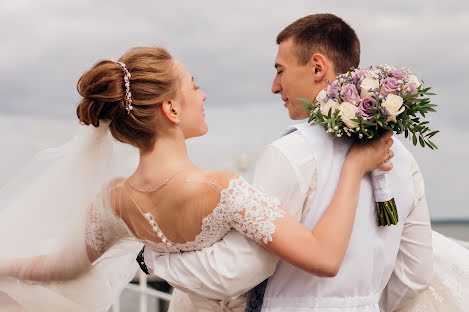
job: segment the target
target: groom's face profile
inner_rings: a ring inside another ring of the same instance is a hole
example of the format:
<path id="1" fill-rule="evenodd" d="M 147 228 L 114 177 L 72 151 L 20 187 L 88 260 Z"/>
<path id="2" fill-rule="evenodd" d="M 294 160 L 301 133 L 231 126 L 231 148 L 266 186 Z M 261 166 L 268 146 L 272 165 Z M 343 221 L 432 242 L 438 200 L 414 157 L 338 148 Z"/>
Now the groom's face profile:
<path id="1" fill-rule="evenodd" d="M 295 44 L 292 38 L 280 42 L 275 62 L 276 74 L 272 86 L 272 93 L 281 95 L 284 105 L 288 110 L 290 118 L 294 120 L 299 120 L 309 118 L 309 111 L 306 111 L 301 108 L 305 103 L 298 100 L 298 98 L 306 98 L 311 99 L 313 92 L 314 77 L 312 68 L 309 62 L 304 65 L 300 65 L 295 50 Z"/>

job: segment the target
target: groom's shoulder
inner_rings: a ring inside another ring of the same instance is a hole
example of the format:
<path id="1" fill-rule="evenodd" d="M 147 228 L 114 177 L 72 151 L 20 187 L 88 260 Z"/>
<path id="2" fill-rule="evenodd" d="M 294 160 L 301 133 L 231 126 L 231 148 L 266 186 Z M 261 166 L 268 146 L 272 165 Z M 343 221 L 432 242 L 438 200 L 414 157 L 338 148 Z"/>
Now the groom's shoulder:
<path id="1" fill-rule="evenodd" d="M 270 145 L 274 146 L 277 148 L 282 150 L 289 149 L 292 147 L 296 147 L 300 146 L 301 147 L 306 145 L 306 142 L 304 138 L 299 131 L 295 130 L 294 130 L 290 132 L 273 141 Z"/>
<path id="2" fill-rule="evenodd" d="M 266 146 L 264 150 L 267 154 L 281 155 L 282 159 L 284 157 L 292 167 L 303 167 L 303 165 L 307 165 L 309 163 L 314 162 L 314 155 L 311 148 L 308 144 L 303 135 L 298 131 L 293 131 L 277 139 Z"/>

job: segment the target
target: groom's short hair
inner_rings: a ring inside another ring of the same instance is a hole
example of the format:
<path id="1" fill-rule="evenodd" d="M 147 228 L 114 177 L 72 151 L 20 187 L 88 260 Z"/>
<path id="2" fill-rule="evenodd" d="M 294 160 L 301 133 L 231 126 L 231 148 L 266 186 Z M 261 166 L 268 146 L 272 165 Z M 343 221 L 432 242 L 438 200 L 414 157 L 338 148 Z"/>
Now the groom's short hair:
<path id="1" fill-rule="evenodd" d="M 332 14 L 316 14 L 301 18 L 292 23 L 279 33 L 276 40 L 278 45 L 285 40 L 292 38 L 294 43 L 294 47 L 297 58 L 300 65 L 306 65 L 313 54 L 318 52 L 323 54 L 332 61 L 335 70 L 338 74 L 347 72 L 350 68 L 354 68 L 358 67 L 360 60 L 360 42 L 354 30 L 345 22 L 340 18 Z"/>

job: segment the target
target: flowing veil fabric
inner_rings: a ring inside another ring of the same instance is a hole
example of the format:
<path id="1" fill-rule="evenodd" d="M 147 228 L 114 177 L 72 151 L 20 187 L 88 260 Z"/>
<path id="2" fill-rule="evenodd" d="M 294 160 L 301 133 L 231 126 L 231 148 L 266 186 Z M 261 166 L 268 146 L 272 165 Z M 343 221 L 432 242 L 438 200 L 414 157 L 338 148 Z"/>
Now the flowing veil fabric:
<path id="1" fill-rule="evenodd" d="M 40 282 L 31 282 L 9 277 L 0 277 L 0 311 L 105 311 L 118 297 L 121 291 L 134 275 L 137 269 L 135 258 L 142 244 L 132 240 L 122 240 L 108 250 L 91 265 L 88 260 L 86 249 L 86 228 L 90 204 L 95 201 L 99 192 L 115 175 L 113 163 L 113 143 L 108 129 L 109 124 L 102 123 L 97 129 L 91 126 L 80 126 L 76 135 L 72 140 L 60 147 L 42 151 L 9 183 L 0 192 L 0 263 L 6 263 L 16 258 L 31 258 L 43 255 L 47 256 L 45 262 L 34 267 L 35 271 L 49 267 L 60 267 L 64 274 L 62 282 L 48 276 L 44 269 L 44 279 Z M 24 267 L 25 276 L 31 268 Z"/>

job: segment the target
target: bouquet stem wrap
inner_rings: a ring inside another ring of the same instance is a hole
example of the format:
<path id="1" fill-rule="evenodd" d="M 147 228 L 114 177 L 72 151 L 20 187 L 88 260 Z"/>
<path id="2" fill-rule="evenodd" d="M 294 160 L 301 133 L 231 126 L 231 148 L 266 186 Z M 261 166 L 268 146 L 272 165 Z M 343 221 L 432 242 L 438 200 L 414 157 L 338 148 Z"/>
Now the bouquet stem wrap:
<path id="1" fill-rule="evenodd" d="M 395 200 L 390 188 L 390 184 L 389 177 L 387 172 L 379 169 L 374 169 L 376 170 L 371 171 L 371 179 L 376 206 L 376 214 L 377 222 L 378 226 L 386 226 L 393 225 L 397 224 L 398 220 L 398 213 L 396 207 Z"/>

